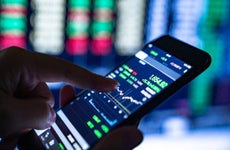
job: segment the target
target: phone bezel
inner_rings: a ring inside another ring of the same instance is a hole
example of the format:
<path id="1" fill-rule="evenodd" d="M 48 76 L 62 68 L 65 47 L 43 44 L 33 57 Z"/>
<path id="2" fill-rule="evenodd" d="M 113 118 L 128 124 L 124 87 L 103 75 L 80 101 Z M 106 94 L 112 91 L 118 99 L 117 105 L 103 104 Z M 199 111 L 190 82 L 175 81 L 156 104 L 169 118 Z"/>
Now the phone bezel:
<path id="1" fill-rule="evenodd" d="M 208 67 L 211 63 L 211 56 L 207 53 L 199 49 L 179 40 L 172 37 L 168 35 L 159 38 L 146 44 L 143 48 L 144 50 L 148 44 L 152 44 L 157 47 L 183 61 L 191 65 L 192 67 L 189 71 L 167 87 L 146 103 L 140 108 L 132 114 L 126 119 L 123 120 L 120 124 L 113 127 L 112 130 L 113 130 L 122 126 L 127 125 L 134 124 L 139 121 L 142 117 L 151 111 L 161 103 L 171 96 L 178 90 L 184 86 L 191 81 Z M 109 72 L 112 72 L 125 62 L 131 59 L 136 56 L 131 56 L 125 60 L 120 64 L 112 70 Z M 84 90 L 78 94 L 77 97 L 84 93 L 88 91 L 89 90 Z M 96 142 L 91 145 L 90 144 L 91 148 L 96 144 L 98 143 Z M 105 137 L 104 135 L 103 138 Z"/>
<path id="2" fill-rule="evenodd" d="M 183 75 L 175 82 L 171 84 L 166 88 L 159 93 L 153 98 L 146 103 L 140 108 L 135 112 L 131 114 L 128 118 L 123 120 L 119 125 L 114 126 L 112 130 L 113 130 L 122 126 L 127 125 L 131 125 L 135 124 L 145 115 L 151 111 L 171 96 L 177 91 L 183 87 L 191 81 L 197 76 L 205 70 L 211 63 L 211 57 L 208 53 L 179 40 L 168 35 L 166 35 L 157 39 L 146 44 L 143 48 L 143 51 L 147 45 L 148 47 L 148 44 L 152 44 L 173 56 L 179 59 L 192 66 L 192 67 L 187 73 Z M 109 72 L 112 72 L 118 68 L 120 66 L 127 61 L 131 59 L 136 56 L 133 55 L 125 60 L 120 64 L 112 70 Z M 85 92 L 87 91 L 83 91 L 79 96 Z M 92 146 L 96 144 L 95 142 Z"/>
<path id="3" fill-rule="evenodd" d="M 208 68 L 211 63 L 211 56 L 206 52 L 179 40 L 168 35 L 166 35 L 157 39 L 146 44 L 143 49 L 150 44 L 152 44 L 173 56 L 179 59 L 192 66 L 192 68 L 178 79 L 163 90 L 159 93 L 152 99 L 150 100 L 146 103 L 139 109 L 128 117 L 128 119 L 124 120 L 118 127 L 129 124 L 133 124 L 138 121 L 145 115 L 151 111 L 160 104 L 168 98 L 174 94 L 180 89 L 190 82 L 201 73 Z M 133 56 L 132 57 L 128 59 L 128 60 L 132 58 Z"/>

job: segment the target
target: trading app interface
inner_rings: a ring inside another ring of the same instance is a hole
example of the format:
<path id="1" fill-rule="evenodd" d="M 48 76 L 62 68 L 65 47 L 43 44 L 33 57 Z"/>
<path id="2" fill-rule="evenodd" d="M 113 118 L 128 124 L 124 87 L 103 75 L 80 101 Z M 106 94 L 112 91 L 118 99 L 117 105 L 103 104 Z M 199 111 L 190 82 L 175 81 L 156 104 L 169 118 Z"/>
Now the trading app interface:
<path id="1" fill-rule="evenodd" d="M 99 140 L 115 126 L 121 122 L 147 102 L 189 70 L 191 66 L 149 43 L 145 48 L 145 49 L 138 52 L 130 59 L 107 75 L 107 77 L 117 80 L 120 84 L 114 91 L 107 93 L 92 91 L 86 91 L 74 101 L 57 112 L 57 118 L 55 123 L 48 129 L 36 132 L 47 149 L 62 149 L 60 150 L 69 149 L 67 150 L 76 149 L 89 149 L 91 144 L 92 144 Z"/>

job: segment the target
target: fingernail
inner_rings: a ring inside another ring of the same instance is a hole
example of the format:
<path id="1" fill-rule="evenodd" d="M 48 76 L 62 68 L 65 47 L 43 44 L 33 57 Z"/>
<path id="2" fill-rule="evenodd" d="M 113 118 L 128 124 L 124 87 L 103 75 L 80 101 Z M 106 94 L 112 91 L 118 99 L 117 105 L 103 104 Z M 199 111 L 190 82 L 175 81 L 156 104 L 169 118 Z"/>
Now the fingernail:
<path id="1" fill-rule="evenodd" d="M 114 90 L 116 87 L 120 86 L 120 83 L 114 80 L 113 85 Z"/>
<path id="2" fill-rule="evenodd" d="M 97 89 L 99 91 L 105 92 L 109 92 L 114 90 L 116 87 L 120 85 L 116 80 L 109 78 L 107 78 L 107 82 L 103 82 L 99 84 L 101 85 L 97 85 L 97 88 L 94 89 Z"/>
<path id="3" fill-rule="evenodd" d="M 115 85 L 116 87 L 120 86 L 120 83 L 116 81 L 114 82 L 116 82 Z"/>

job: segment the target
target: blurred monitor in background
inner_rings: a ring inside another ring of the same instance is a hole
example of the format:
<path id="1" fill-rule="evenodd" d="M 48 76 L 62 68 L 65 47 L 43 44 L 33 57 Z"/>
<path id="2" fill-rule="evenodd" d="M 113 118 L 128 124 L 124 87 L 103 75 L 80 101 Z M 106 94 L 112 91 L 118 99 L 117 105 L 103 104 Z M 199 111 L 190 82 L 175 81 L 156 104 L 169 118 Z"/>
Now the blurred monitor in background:
<path id="1" fill-rule="evenodd" d="M 143 118 L 140 125 L 140 129 L 144 132 L 146 138 L 141 146 L 148 145 L 148 141 L 158 149 L 172 149 L 172 145 L 176 149 L 187 147 L 195 149 L 230 149 L 230 145 L 227 141 L 230 137 L 230 131 L 229 127 L 230 123 L 230 48 L 230 1 L 226 0 L 185 0 L 87 0 L 0 0 L 0 49 L 13 45 L 22 47 L 36 52 L 43 53 L 63 58 L 76 64 L 84 67 L 96 73 L 104 75 L 124 59 L 138 51 L 147 42 L 165 34 L 169 34 L 190 44 L 206 51 L 212 55 L 213 62 L 211 67 L 204 73 L 176 94 L 150 114 Z M 64 83 L 49 84 L 55 96 L 58 97 L 58 90 Z M 169 144 L 169 148 L 164 146 Z M 184 146 L 180 145 L 184 142 Z"/>

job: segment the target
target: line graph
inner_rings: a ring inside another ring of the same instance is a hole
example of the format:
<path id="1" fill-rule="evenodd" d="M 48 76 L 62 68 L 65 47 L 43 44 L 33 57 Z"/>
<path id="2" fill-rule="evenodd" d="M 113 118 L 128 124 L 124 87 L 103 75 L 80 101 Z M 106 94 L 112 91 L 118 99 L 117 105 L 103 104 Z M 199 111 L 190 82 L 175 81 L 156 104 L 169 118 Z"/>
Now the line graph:
<path id="1" fill-rule="evenodd" d="M 121 89 L 120 91 L 120 87 L 117 87 L 116 89 L 120 96 L 123 96 L 124 94 L 124 93 Z"/>
<path id="2" fill-rule="evenodd" d="M 118 98 L 124 96 L 124 95 L 128 95 L 134 91 L 132 89 L 122 90 L 119 85 L 118 88 L 117 86 L 115 92 L 113 92 L 114 97 Z"/>
<path id="3" fill-rule="evenodd" d="M 115 105 L 119 104 L 118 105 L 119 107 L 123 109 L 121 110 L 124 110 L 126 113 L 131 114 L 131 113 L 120 101 L 110 94 L 107 94 L 108 98 L 109 96 L 110 98 L 114 103 L 115 101 Z"/>
<path id="4" fill-rule="evenodd" d="M 112 126 L 117 123 L 118 120 L 116 119 L 112 120 L 108 118 L 108 117 L 102 110 L 99 105 L 95 104 L 97 103 L 93 101 L 95 100 L 91 99 L 90 98 L 89 102 L 100 115 L 101 113 L 101 115 L 108 123 L 109 124 Z"/>
<path id="5" fill-rule="evenodd" d="M 115 88 L 116 89 L 108 93 L 100 92 L 96 92 L 91 95 L 93 100 L 89 101 L 89 103 L 93 106 L 96 111 L 100 113 L 100 114 L 109 125 L 113 125 L 117 123 L 121 119 L 127 118 L 128 116 L 137 110 L 142 106 L 146 104 L 152 97 L 152 96 L 156 94 L 148 85 L 143 82 L 144 79 L 150 83 L 153 83 L 147 79 L 153 74 L 150 72 L 143 72 L 141 68 L 136 68 L 133 66 L 131 66 L 135 64 L 131 64 L 127 65 L 123 65 L 118 71 L 118 69 L 113 72 L 109 74 L 110 77 L 116 80 L 121 84 Z"/>
<path id="6" fill-rule="evenodd" d="M 110 121 L 104 113 L 101 113 L 101 116 L 112 126 L 117 123 L 117 120 L 116 119 L 111 121 L 111 119 Z"/>
<path id="7" fill-rule="evenodd" d="M 133 99 L 133 97 L 129 96 L 125 96 L 121 98 L 124 100 L 128 100 L 132 103 L 133 103 L 137 105 L 142 105 L 144 104 L 140 101 Z"/>
<path id="8" fill-rule="evenodd" d="M 116 97 L 118 100 L 119 98 L 123 100 L 127 100 L 131 102 L 132 103 L 136 104 L 137 105 L 143 105 L 143 102 L 139 101 L 135 99 L 131 96 L 127 96 L 129 94 L 133 92 L 131 89 L 129 89 L 124 92 L 124 91 L 119 88 L 121 87 L 117 87 L 116 90 L 118 93 L 119 97 L 117 96 L 113 96 Z M 124 96 L 125 94 L 126 96 Z"/>
<path id="9" fill-rule="evenodd" d="M 117 109 L 118 106 L 123 112 L 127 113 L 125 114 L 130 114 L 139 107 L 145 103 L 142 101 L 143 97 L 135 97 L 135 98 L 131 95 L 136 95 L 137 93 L 130 88 L 129 88 L 125 90 L 121 89 L 122 88 L 118 86 L 114 91 L 110 93 L 106 93 L 106 96 L 113 102 Z M 138 100 L 139 99 L 141 100 Z"/>

